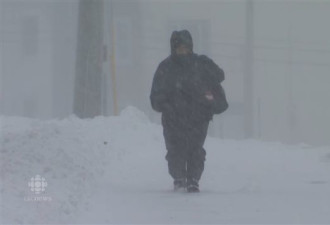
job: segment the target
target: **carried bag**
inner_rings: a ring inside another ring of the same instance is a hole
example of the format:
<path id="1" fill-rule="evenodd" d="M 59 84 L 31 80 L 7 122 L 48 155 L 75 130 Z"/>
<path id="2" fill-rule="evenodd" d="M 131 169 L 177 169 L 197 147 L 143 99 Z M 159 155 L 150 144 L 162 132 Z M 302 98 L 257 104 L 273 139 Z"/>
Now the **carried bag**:
<path id="1" fill-rule="evenodd" d="M 213 91 L 214 96 L 213 113 L 216 114 L 220 114 L 227 110 L 229 105 L 228 104 L 226 97 L 225 92 L 221 84 L 219 84 L 221 83 L 217 84 Z"/>
<path id="2" fill-rule="evenodd" d="M 203 84 L 204 88 L 200 88 L 203 90 L 203 97 L 205 100 L 205 93 L 209 92 L 209 90 L 212 94 L 214 99 L 211 101 L 207 101 L 212 104 L 210 105 L 212 113 L 215 114 L 220 114 L 227 110 L 229 106 L 226 97 L 225 91 L 221 84 L 221 83 L 223 79 L 219 78 L 222 75 L 218 73 L 224 72 L 213 62 L 213 61 L 204 56 L 203 56 L 199 59 L 203 59 L 197 64 L 201 75 L 203 76 L 198 77 L 201 79 L 201 84 Z"/>

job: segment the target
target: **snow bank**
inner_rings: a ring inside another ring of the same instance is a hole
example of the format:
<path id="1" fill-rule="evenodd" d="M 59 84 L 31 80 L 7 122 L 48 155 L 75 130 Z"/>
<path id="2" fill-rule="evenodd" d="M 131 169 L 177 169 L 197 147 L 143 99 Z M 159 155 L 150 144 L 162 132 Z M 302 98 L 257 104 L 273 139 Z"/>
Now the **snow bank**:
<path id="1" fill-rule="evenodd" d="M 0 152 L 1 172 L 1 222 L 10 223 L 65 223 L 69 221 L 73 222 L 78 215 L 89 210 L 89 199 L 96 191 L 93 185 L 102 178 L 107 167 L 113 160 L 118 160 L 126 154 L 124 150 L 131 147 L 132 140 L 136 139 L 140 147 L 146 146 L 155 129 L 159 131 L 159 127 L 150 123 L 147 117 L 140 111 L 132 107 L 127 107 L 119 117 L 99 117 L 92 119 L 82 120 L 74 116 L 63 120 L 42 121 L 24 118 L 10 117 L 1 117 L 2 134 L 0 138 L 1 148 Z M 28 186 L 30 179 L 37 175 L 44 177 L 48 185 L 45 192 L 38 195 L 32 192 Z M 46 201 L 36 201 L 32 197 L 46 197 Z"/>
<path id="2" fill-rule="evenodd" d="M 167 172 L 167 166 L 164 157 L 166 152 L 162 135 L 162 128 L 158 125 L 151 123 L 143 113 L 132 107 L 128 107 L 117 117 L 100 117 L 82 120 L 73 116 L 63 120 L 44 121 L 12 117 L 0 117 L 1 124 L 0 149 L 1 176 L 0 197 L 0 222 L 14 224 L 31 223 L 91 223 L 114 224 L 121 223 L 164 224 L 193 223 L 204 224 L 208 223 L 219 224 L 275 224 L 330 223 L 329 213 L 330 209 L 330 181 L 329 177 L 330 163 L 330 147 L 316 148 L 307 145 L 293 146 L 249 140 L 239 141 L 208 138 L 206 142 L 207 158 L 205 171 L 201 181 L 201 193 L 196 195 L 171 193 L 172 181 Z M 33 193 L 28 185 L 30 178 L 39 175 L 46 179 L 47 185 L 45 192 L 38 194 Z M 43 201 L 35 201 L 34 196 L 45 196 Z"/>

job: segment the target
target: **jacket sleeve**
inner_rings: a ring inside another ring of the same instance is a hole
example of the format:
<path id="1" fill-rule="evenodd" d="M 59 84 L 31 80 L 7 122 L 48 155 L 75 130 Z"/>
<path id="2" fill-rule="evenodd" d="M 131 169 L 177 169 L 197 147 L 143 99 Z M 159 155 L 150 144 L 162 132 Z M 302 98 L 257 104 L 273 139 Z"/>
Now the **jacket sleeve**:
<path id="1" fill-rule="evenodd" d="M 163 112 L 165 111 L 168 104 L 168 98 L 169 92 L 167 88 L 167 81 L 166 77 L 167 73 L 167 69 L 163 62 L 158 67 L 156 71 L 153 79 L 150 97 L 151 105 L 154 110 L 158 112 Z"/>

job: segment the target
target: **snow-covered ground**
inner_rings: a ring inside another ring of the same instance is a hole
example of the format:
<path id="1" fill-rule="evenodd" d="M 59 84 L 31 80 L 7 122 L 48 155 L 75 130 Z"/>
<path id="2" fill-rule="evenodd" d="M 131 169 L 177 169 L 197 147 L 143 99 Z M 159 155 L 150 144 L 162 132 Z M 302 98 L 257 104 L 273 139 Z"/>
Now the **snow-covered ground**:
<path id="1" fill-rule="evenodd" d="M 176 224 L 180 223 L 253 224 L 330 224 L 330 147 L 315 148 L 305 145 L 294 146 L 250 140 L 239 141 L 233 140 L 222 140 L 209 137 L 206 142 L 207 158 L 205 171 L 201 181 L 201 193 L 193 194 L 172 192 L 172 181 L 167 172 L 167 165 L 164 158 L 166 151 L 164 145 L 161 126 L 151 123 L 143 113 L 130 106 L 117 117 L 98 117 L 94 119 L 82 120 L 72 116 L 64 120 L 42 121 L 24 118 L 0 117 L 1 126 L 0 143 L 1 182 L 0 191 L 0 223 L 20 224 L 25 223 L 63 223 L 106 224 L 149 223 Z M 42 194 L 34 194 L 28 185 L 30 178 L 40 175 L 46 179 L 47 186 Z"/>

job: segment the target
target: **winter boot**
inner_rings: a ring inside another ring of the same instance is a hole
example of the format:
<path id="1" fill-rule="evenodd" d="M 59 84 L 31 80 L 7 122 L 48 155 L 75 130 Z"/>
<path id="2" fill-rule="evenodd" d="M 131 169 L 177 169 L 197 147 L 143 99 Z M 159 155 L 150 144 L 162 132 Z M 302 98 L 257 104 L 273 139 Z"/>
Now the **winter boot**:
<path id="1" fill-rule="evenodd" d="M 200 192 L 199 187 L 198 180 L 194 179 L 188 179 L 187 184 L 187 190 L 189 193 L 193 193 Z"/>
<path id="2" fill-rule="evenodd" d="M 181 178 L 179 179 L 175 179 L 174 182 L 174 191 L 184 190 L 186 187 L 186 180 L 185 178 Z"/>

